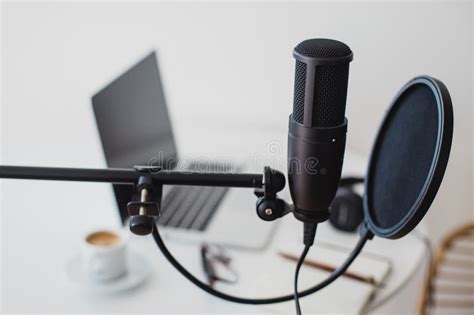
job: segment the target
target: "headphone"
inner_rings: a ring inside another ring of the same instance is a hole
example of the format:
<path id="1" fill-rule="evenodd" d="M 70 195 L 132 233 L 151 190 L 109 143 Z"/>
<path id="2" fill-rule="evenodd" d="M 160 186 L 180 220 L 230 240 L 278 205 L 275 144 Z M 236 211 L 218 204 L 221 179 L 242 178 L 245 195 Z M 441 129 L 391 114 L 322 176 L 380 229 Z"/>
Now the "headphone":
<path id="1" fill-rule="evenodd" d="M 361 184 L 364 182 L 364 178 L 358 177 L 346 177 L 341 179 L 333 202 L 331 203 L 329 221 L 333 227 L 341 231 L 348 232 L 356 232 L 363 219 L 363 201 L 362 196 L 355 191 L 354 188 L 357 184 Z"/>

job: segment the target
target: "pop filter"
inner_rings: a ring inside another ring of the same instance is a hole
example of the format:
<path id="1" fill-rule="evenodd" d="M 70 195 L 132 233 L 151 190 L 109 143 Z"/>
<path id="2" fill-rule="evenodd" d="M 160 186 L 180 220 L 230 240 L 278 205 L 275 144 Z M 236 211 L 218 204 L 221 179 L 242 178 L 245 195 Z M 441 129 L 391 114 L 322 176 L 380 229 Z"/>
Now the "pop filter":
<path id="1" fill-rule="evenodd" d="M 395 97 L 380 127 L 371 155 L 365 184 L 364 203 L 364 217 L 368 228 L 375 235 L 385 238 L 394 239 L 402 237 L 411 231 L 421 220 L 429 208 L 435 197 L 444 175 L 451 147 L 453 128 L 453 114 L 452 105 L 449 93 L 445 85 L 438 80 L 428 76 L 419 76 L 408 82 Z"/>

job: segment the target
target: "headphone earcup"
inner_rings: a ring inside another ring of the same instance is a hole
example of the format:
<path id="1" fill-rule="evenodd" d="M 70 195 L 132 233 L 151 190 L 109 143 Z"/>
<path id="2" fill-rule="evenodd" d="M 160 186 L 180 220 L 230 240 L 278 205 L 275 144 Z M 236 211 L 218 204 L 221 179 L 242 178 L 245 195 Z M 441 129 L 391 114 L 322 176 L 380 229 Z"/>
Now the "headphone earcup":
<path id="1" fill-rule="evenodd" d="M 361 196 L 352 190 L 346 187 L 340 187 L 337 191 L 336 195 L 331 205 L 331 210 L 329 220 L 332 225 L 337 229 L 347 232 L 355 232 L 363 220 L 363 201 Z"/>

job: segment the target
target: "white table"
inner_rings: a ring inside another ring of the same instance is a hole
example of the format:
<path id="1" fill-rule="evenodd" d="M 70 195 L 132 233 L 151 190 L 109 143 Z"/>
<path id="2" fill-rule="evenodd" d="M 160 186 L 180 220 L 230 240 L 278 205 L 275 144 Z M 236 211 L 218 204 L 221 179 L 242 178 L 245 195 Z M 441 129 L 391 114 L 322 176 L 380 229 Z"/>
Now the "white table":
<path id="1" fill-rule="evenodd" d="M 132 237 L 131 246 L 153 263 L 152 277 L 142 286 L 126 293 L 106 296 L 97 296 L 79 293 L 68 285 L 63 271 L 67 260 L 77 253 L 79 240 L 85 231 L 98 226 L 118 226 L 119 222 L 110 186 L 105 184 L 75 183 L 41 181 L 3 180 L 2 223 L 2 296 L 3 300 L 2 313 L 15 312 L 102 312 L 113 313 L 117 312 L 138 313 L 144 312 L 163 313 L 259 313 L 269 311 L 260 307 L 235 304 L 217 299 L 196 288 L 173 269 L 156 248 L 151 238 Z M 199 145 L 188 136 L 189 141 L 181 140 L 185 155 L 214 157 L 208 153 L 214 151 L 218 157 L 249 157 L 248 151 L 265 158 L 266 144 L 271 142 L 283 144 L 282 150 L 263 164 L 284 164 L 284 154 L 285 134 L 273 131 L 262 131 L 257 134 L 229 133 L 227 140 L 216 144 L 209 141 Z M 389 257 L 393 263 L 393 269 L 385 288 L 378 293 L 376 299 L 381 299 L 413 274 L 414 270 L 421 269 L 425 252 L 421 241 L 410 235 L 396 242 L 378 239 L 369 242 L 365 250 Z M 197 275 L 202 275 L 197 246 L 186 245 L 169 242 L 169 246 L 184 265 Z M 318 238 L 339 242 L 348 246 L 354 245 L 358 237 L 337 232 L 326 224 L 318 230 Z M 344 174 L 363 174 L 365 167 L 365 159 L 347 150 Z M 280 225 L 277 236 L 301 238 L 301 226 L 288 216 Z M 251 277 L 253 270 L 247 267 L 238 271 L 242 278 Z M 265 270 L 271 274 L 271 265 Z M 289 286 L 287 293 L 293 292 Z M 381 308 L 380 312 L 390 312 Z M 15 164 L 9 160 L 6 164 Z M 70 165 L 78 167 L 87 165 Z"/>

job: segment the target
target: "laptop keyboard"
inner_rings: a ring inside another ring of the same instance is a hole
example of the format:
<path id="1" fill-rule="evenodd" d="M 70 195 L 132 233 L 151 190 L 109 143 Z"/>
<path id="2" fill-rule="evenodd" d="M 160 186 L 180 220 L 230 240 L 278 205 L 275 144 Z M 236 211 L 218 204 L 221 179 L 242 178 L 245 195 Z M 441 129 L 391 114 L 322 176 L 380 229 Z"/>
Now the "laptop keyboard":
<path id="1" fill-rule="evenodd" d="M 166 191 L 162 200 L 161 209 L 161 213 L 157 220 L 159 225 L 182 229 L 204 231 L 213 217 L 228 189 L 227 187 L 191 186 L 177 186 L 165 187 Z M 205 164 L 205 169 L 201 164 L 201 168 L 197 162 L 190 164 L 187 170 L 196 170 L 217 171 L 221 172 L 229 169 L 228 165 L 222 164 Z M 234 171 L 239 171 L 241 167 L 237 167 Z"/>
<path id="2" fill-rule="evenodd" d="M 157 221 L 159 225 L 190 230 L 205 230 L 217 209 L 228 188 L 224 187 L 190 186 L 173 186 L 162 200 L 161 213 Z"/>

